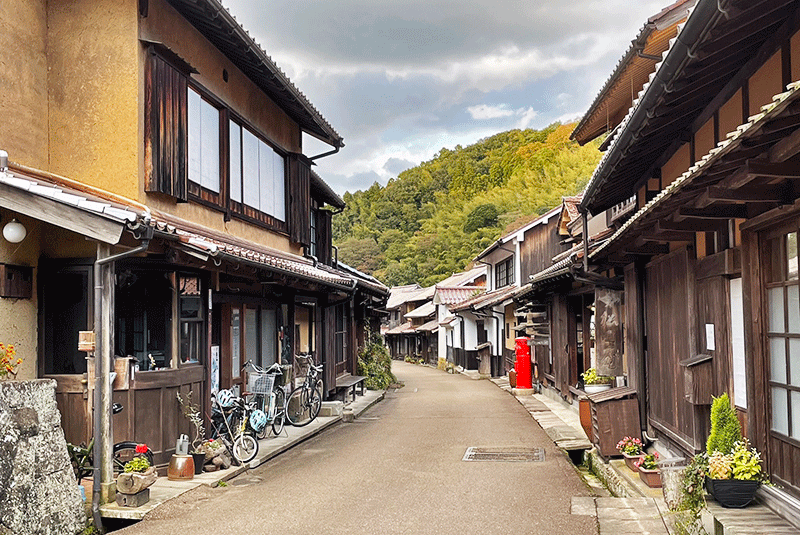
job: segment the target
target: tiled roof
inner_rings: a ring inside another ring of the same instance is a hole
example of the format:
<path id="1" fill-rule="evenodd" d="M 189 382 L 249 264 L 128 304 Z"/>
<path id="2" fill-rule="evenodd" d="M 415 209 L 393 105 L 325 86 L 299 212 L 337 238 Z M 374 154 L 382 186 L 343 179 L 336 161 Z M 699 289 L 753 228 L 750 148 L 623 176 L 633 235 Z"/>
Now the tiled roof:
<path id="1" fill-rule="evenodd" d="M 637 212 L 604 243 L 589 254 L 590 258 L 597 256 L 607 247 L 617 242 L 628 230 L 690 183 L 697 177 L 704 173 L 723 157 L 742 145 L 744 141 L 758 133 L 762 126 L 770 120 L 775 119 L 792 103 L 800 99 L 800 81 L 788 84 L 786 92 L 774 96 L 772 102 L 762 107 L 760 113 L 750 117 L 747 123 L 740 125 L 735 131 L 728 133 L 725 140 L 721 141 L 704 156 L 679 177 L 667 186 L 653 199 Z"/>
<path id="2" fill-rule="evenodd" d="M 247 31 L 238 22 L 219 0 L 167 0 L 179 12 L 206 38 L 225 55 L 260 88 L 306 130 L 337 147 L 343 147 L 344 143 L 341 137 L 307 98 L 276 65 L 272 59 Z"/>
<path id="3" fill-rule="evenodd" d="M 436 306 L 430 301 L 417 308 L 404 315 L 404 317 L 410 319 L 421 318 L 425 318 L 435 313 L 436 311 Z"/>
<path id="4" fill-rule="evenodd" d="M 623 55 L 590 106 L 570 136 L 583 144 L 603 133 L 609 127 L 613 129 L 616 125 L 607 123 L 609 119 L 613 120 L 621 105 L 627 106 L 631 99 L 631 92 L 637 92 L 647 80 L 647 76 L 653 69 L 657 60 L 653 56 L 658 56 L 669 47 L 669 39 L 675 35 L 676 15 L 685 19 L 685 11 L 695 4 L 695 0 L 679 0 L 648 19 Z M 609 107 L 614 106 L 613 111 L 609 111 Z"/>
<path id="5" fill-rule="evenodd" d="M 337 267 L 342 271 L 355 278 L 357 282 L 357 285 L 366 287 L 376 292 L 386 296 L 389 296 L 389 288 L 378 280 L 370 275 L 364 273 L 340 261 L 339 260 Z"/>
<path id="6" fill-rule="evenodd" d="M 396 327 L 385 332 L 386 335 L 413 334 L 416 333 L 410 321 L 402 324 Z"/>
<path id="7" fill-rule="evenodd" d="M 474 281 L 476 279 L 485 274 L 486 270 L 485 266 L 479 266 L 463 272 L 456 273 L 437 283 L 436 286 L 447 287 L 463 286 Z"/>
<path id="8" fill-rule="evenodd" d="M 152 213 L 152 224 L 158 232 L 176 236 L 182 243 L 215 257 L 227 256 L 234 260 L 251 262 L 270 271 L 324 283 L 349 290 L 355 287 L 356 281 L 342 273 L 320 264 L 314 266 L 312 262 L 302 257 L 243 240 L 206 229 L 164 214 Z"/>
<path id="9" fill-rule="evenodd" d="M 492 306 L 501 302 L 513 296 L 518 289 L 516 286 L 508 286 L 498 290 L 494 290 L 483 294 L 477 295 L 460 303 L 452 308 L 453 311 L 465 310 L 470 308 L 478 310 Z"/>
<path id="10" fill-rule="evenodd" d="M 568 214 L 571 221 L 578 219 L 580 215 L 578 208 L 578 206 L 583 198 L 582 194 L 577 196 L 567 197 L 563 197 L 563 206 L 565 210 Z"/>
<path id="11" fill-rule="evenodd" d="M 393 309 L 398 307 L 420 292 L 422 289 L 417 283 L 412 285 L 400 286 L 390 288 L 390 295 L 386 305 L 387 309 Z"/>
<path id="12" fill-rule="evenodd" d="M 437 301 L 442 304 L 449 305 L 453 305 L 458 304 L 476 295 L 485 291 L 484 287 L 471 286 L 451 287 L 444 287 L 436 286 Z"/>
<path id="13" fill-rule="evenodd" d="M 436 332 L 439 327 L 439 323 L 437 319 L 434 319 L 416 328 L 416 331 L 421 332 Z"/>

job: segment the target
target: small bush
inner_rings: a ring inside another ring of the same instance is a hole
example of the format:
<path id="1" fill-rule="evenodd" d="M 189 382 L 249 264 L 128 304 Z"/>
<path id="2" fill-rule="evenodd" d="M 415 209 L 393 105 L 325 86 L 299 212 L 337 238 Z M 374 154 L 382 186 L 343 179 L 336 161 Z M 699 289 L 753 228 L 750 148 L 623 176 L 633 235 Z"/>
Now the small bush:
<path id="1" fill-rule="evenodd" d="M 707 444 L 707 453 L 710 457 L 716 450 L 726 455 L 733 450 L 735 444 L 742 440 L 741 425 L 731 404 L 726 392 L 719 397 L 713 399 L 711 410 L 711 429 Z"/>
<path id="2" fill-rule="evenodd" d="M 379 390 L 386 389 L 389 385 L 397 382 L 396 378 L 391 371 L 391 358 L 380 334 L 373 332 L 367 328 L 365 337 L 366 341 L 365 346 L 358 351 L 358 374 L 366 377 L 365 384 L 368 389 L 373 390 Z"/>

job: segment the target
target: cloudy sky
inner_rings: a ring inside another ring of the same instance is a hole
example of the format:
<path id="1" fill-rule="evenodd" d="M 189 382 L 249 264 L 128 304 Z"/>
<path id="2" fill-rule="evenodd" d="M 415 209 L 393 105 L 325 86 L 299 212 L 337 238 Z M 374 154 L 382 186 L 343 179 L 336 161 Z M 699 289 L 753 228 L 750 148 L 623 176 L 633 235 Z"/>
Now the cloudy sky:
<path id="1" fill-rule="evenodd" d="M 338 154 L 318 160 L 316 170 L 338 193 L 368 188 L 374 181 L 384 184 L 400 172 L 432 157 L 443 147 L 466 146 L 486 136 L 514 128 L 541 128 L 555 121 L 578 119 L 590 104 L 620 58 L 648 18 L 669 4 L 669 0 L 420 0 L 402 1 L 370 0 L 222 0 L 226 6 L 339 133 L 347 144 Z M 331 149 L 313 139 L 306 142 L 305 153 L 311 156 Z"/>

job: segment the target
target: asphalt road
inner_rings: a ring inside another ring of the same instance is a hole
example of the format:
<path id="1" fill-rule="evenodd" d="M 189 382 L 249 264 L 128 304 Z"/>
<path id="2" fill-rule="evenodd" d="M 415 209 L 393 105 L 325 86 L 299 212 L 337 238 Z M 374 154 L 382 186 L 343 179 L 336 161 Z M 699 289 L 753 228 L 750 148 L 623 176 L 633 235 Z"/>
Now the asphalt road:
<path id="1" fill-rule="evenodd" d="M 425 367 L 395 361 L 394 372 L 406 386 L 388 391 L 385 398 L 353 423 L 337 425 L 258 468 L 233 479 L 226 488 L 200 488 L 162 506 L 144 520 L 115 534 L 337 534 L 349 532 L 363 534 L 597 534 L 596 518 L 569 514 L 571 496 L 590 496 L 589 490 L 570 463 L 518 402 L 489 381 L 477 381 Z M 467 447 L 539 447 L 545 449 L 544 462 L 462 461 Z"/>

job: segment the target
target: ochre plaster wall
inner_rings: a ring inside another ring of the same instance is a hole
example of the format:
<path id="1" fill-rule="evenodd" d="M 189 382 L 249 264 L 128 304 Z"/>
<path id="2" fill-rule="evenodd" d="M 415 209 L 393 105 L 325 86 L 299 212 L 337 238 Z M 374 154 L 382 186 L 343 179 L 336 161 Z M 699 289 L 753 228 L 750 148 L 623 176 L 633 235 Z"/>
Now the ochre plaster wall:
<path id="1" fill-rule="evenodd" d="M 261 131 L 267 139 L 287 151 L 302 152 L 301 134 L 299 126 L 292 120 L 251 81 L 193 27 L 163 0 L 152 0 L 149 5 L 148 16 L 140 19 L 140 39 L 163 43 L 198 71 L 192 78 Z M 153 208 L 199 224 L 277 249 L 302 254 L 302 248 L 296 244 L 292 244 L 287 237 L 235 219 L 225 223 L 222 213 L 193 203 L 177 203 L 170 198 L 158 195 L 148 195 L 144 193 L 144 162 L 142 158 L 139 163 L 139 200 Z M 140 131 L 139 140 L 140 148 L 143 152 L 144 98 L 144 78 L 147 54 L 146 47 L 140 45 L 138 59 L 141 76 L 139 88 L 141 105 L 138 110 Z M 223 81 L 223 70 L 228 72 L 228 82 Z"/>
<path id="2" fill-rule="evenodd" d="M 771 103 L 773 96 L 782 92 L 782 55 L 780 49 L 759 68 L 759 69 L 748 81 L 749 96 L 748 101 L 750 115 L 754 115 L 760 112 L 761 106 Z"/>
<path id="3" fill-rule="evenodd" d="M 742 101 L 742 91 L 739 90 L 724 104 L 720 108 L 718 113 L 719 117 L 719 133 L 720 141 L 725 140 L 728 133 L 733 132 L 739 125 L 743 124 Z"/>
<path id="4" fill-rule="evenodd" d="M 661 182 L 662 188 L 667 186 L 677 178 L 690 167 L 690 147 L 688 143 L 681 146 L 669 160 L 661 167 L 662 178 Z"/>
<path id="5" fill-rule="evenodd" d="M 3 118 L 3 126 L 0 130 L 0 149 L 7 151 L 11 160 L 31 167 L 46 168 L 48 161 L 47 75 L 46 44 L 47 33 L 46 4 L 45 0 L 31 0 L 24 2 L 0 2 L 0 17 L 3 27 L 0 37 L 0 83 L 3 97 L 0 101 L 0 114 Z"/>
<path id="6" fill-rule="evenodd" d="M 139 197 L 139 153 L 141 144 L 138 125 L 139 110 L 138 93 L 139 81 L 137 31 L 137 0 L 73 0 L 69 2 L 48 2 L 48 49 L 50 125 L 50 171 L 135 199 Z"/>
<path id="7" fill-rule="evenodd" d="M 695 134 L 695 159 L 699 160 L 709 152 L 716 145 L 716 141 L 714 138 L 714 120 L 712 116 Z"/>
<path id="8" fill-rule="evenodd" d="M 0 237 L 0 262 L 8 264 L 29 266 L 33 267 L 33 293 L 31 299 L 0 298 L 0 342 L 14 345 L 17 351 L 17 356 L 24 359 L 16 378 L 24 380 L 37 378 L 37 366 L 38 343 L 37 339 L 38 305 L 37 284 L 38 259 L 40 255 L 41 227 L 38 221 L 3 209 L 0 213 L 0 229 L 14 217 L 27 228 L 27 236 L 20 244 L 13 244 Z"/>

